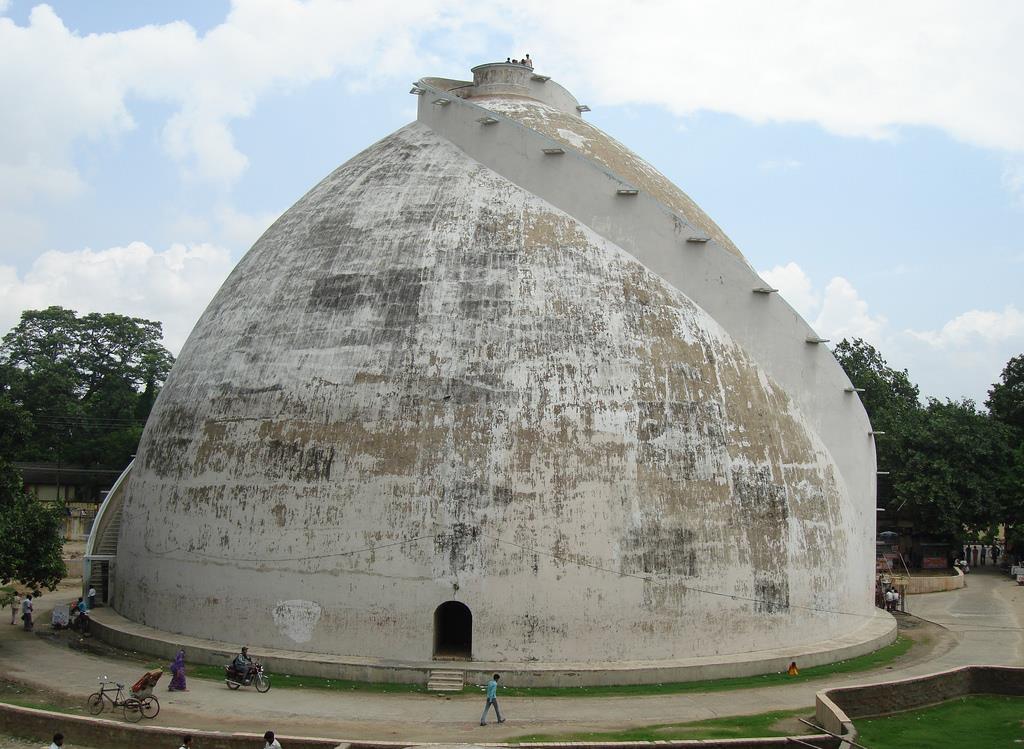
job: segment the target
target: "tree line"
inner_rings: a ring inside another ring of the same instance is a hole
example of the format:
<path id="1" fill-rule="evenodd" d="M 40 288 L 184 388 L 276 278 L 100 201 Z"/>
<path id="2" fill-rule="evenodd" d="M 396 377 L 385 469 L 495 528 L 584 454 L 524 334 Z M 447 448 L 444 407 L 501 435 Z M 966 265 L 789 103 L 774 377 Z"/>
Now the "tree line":
<path id="1" fill-rule="evenodd" d="M 18 324 L 0 341 L 0 538 L 0 578 L 5 584 L 14 578 L 30 589 L 53 588 L 65 573 L 61 553 L 62 506 L 42 504 L 26 493 L 14 462 L 41 462 L 95 468 L 124 469 L 136 449 L 147 417 L 174 360 L 162 343 L 162 323 L 110 313 L 81 315 L 56 305 L 46 309 L 24 311 Z"/>
<path id="2" fill-rule="evenodd" d="M 999 525 L 1005 526 L 1007 544 L 1019 551 L 1024 549 L 1021 524 L 1024 520 L 1024 354 L 1011 358 L 1002 371 L 1000 380 L 989 389 L 984 412 L 970 399 L 955 400 L 928 398 L 922 403 L 917 385 L 912 382 L 907 371 L 891 368 L 875 348 L 858 338 L 840 341 L 834 352 L 854 386 L 863 390 L 860 396 L 876 433 L 876 454 L 879 473 L 878 486 L 879 526 L 909 519 L 916 531 L 957 546 L 980 538 L 991 543 Z"/>

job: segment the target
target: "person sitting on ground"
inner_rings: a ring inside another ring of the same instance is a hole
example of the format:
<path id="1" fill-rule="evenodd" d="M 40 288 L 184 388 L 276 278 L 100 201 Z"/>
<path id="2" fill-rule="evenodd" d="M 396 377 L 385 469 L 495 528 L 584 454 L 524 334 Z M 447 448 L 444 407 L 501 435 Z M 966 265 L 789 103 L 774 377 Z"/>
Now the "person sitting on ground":
<path id="1" fill-rule="evenodd" d="M 252 660 L 248 655 L 248 650 L 247 646 L 243 646 L 240 653 L 234 659 L 232 663 L 232 668 L 238 675 L 244 679 L 248 674 L 252 666 Z"/>
<path id="2" fill-rule="evenodd" d="M 61 749 L 64 744 L 64 737 L 62 733 L 57 733 L 53 736 L 53 740 L 49 748 L 50 749 Z"/>
<path id="3" fill-rule="evenodd" d="M 273 731 L 267 731 L 264 735 L 265 744 L 264 749 L 282 749 L 282 745 L 277 740 Z"/>

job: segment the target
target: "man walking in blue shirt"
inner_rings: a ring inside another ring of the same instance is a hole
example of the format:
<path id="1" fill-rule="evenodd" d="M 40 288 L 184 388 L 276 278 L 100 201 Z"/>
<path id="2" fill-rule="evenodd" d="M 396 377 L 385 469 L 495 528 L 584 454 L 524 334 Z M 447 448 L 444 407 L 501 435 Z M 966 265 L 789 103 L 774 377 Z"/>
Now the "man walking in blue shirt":
<path id="1" fill-rule="evenodd" d="M 499 674 L 494 674 L 492 680 L 487 684 L 486 701 L 485 707 L 481 717 L 480 726 L 486 725 L 486 717 L 489 709 L 493 705 L 498 724 L 505 722 L 505 720 L 502 716 L 497 702 L 496 693 L 500 676 Z"/>

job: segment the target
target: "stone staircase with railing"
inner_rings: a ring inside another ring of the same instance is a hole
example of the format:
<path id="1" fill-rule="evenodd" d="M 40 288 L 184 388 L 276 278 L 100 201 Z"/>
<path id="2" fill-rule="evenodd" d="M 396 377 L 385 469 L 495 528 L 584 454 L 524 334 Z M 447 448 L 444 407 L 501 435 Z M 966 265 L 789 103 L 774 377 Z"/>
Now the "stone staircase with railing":
<path id="1" fill-rule="evenodd" d="M 464 685 L 464 671 L 448 669 L 434 669 L 429 672 L 427 685 L 428 691 L 449 692 L 462 692 Z"/>
<path id="2" fill-rule="evenodd" d="M 100 507 L 87 540 L 83 568 L 83 596 L 87 595 L 90 588 L 96 588 L 99 602 L 107 602 L 109 598 L 108 584 L 113 563 L 117 554 L 118 541 L 122 519 L 124 488 L 132 467 L 134 460 L 125 469 L 111 488 Z"/>

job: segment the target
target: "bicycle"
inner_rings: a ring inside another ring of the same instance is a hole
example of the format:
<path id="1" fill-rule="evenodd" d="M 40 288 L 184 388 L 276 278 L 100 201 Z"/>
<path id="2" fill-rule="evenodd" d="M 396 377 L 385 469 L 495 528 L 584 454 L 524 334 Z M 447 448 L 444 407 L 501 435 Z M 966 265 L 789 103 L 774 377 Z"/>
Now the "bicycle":
<path id="1" fill-rule="evenodd" d="M 111 710 L 122 708 L 126 721 L 133 722 L 138 722 L 142 717 L 153 718 L 159 713 L 159 703 L 155 696 L 137 697 L 124 694 L 124 684 L 116 682 L 112 685 L 106 674 L 97 679 L 100 683 L 100 690 L 92 694 L 87 698 L 87 708 L 91 714 L 98 715 L 103 712 L 109 701 Z"/>

